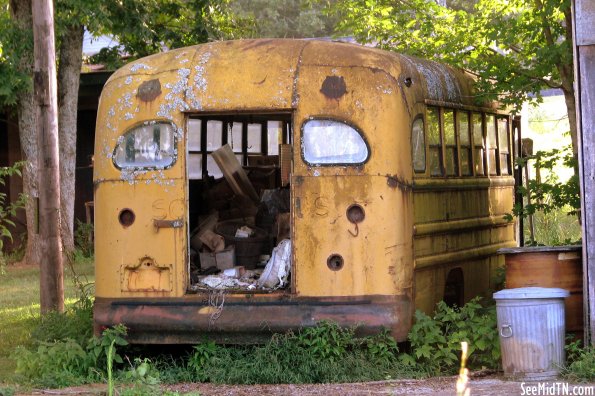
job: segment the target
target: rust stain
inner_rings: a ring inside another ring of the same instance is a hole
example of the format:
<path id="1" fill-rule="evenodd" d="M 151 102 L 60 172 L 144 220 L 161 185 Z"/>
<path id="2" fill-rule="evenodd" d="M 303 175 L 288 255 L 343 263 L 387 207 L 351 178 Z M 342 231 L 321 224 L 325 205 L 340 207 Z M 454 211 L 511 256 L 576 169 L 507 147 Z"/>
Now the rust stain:
<path id="1" fill-rule="evenodd" d="M 136 96 L 141 100 L 145 102 L 151 102 L 156 98 L 162 93 L 161 89 L 161 85 L 159 79 L 154 79 L 143 82 L 139 87 L 138 91 Z"/>
<path id="2" fill-rule="evenodd" d="M 387 181 L 387 185 L 391 188 L 398 188 L 402 191 L 407 191 L 411 188 L 405 181 L 401 179 L 396 175 L 386 175 Z"/>
<path id="3" fill-rule="evenodd" d="M 340 99 L 347 91 L 345 82 L 343 76 L 327 76 L 322 85 L 320 91 L 322 93 L 329 99 Z"/>

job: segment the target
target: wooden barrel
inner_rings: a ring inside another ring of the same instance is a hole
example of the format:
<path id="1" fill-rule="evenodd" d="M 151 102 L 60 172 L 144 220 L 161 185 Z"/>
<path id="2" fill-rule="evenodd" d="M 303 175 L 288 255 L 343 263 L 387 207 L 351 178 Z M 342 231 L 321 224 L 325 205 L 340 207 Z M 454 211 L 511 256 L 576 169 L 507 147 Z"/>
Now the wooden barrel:
<path id="1" fill-rule="evenodd" d="M 581 246 L 539 247 L 526 247 L 501 249 L 497 252 L 505 255 L 506 289 L 526 287 L 537 287 L 560 288 L 570 291 L 570 295 L 565 301 L 565 320 L 567 332 L 573 333 L 578 337 L 582 337 L 583 329 L 583 283 L 582 250 Z"/>

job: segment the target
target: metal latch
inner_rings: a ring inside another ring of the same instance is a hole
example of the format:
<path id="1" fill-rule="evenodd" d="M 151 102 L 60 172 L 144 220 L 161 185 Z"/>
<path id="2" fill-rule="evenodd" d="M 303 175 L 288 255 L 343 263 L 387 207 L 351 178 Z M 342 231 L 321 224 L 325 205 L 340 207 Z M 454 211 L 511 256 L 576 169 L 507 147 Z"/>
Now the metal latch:
<path id="1" fill-rule="evenodd" d="M 162 219 L 154 219 L 154 226 L 157 228 L 182 228 L 183 226 L 183 220 L 181 219 L 168 220 Z"/>

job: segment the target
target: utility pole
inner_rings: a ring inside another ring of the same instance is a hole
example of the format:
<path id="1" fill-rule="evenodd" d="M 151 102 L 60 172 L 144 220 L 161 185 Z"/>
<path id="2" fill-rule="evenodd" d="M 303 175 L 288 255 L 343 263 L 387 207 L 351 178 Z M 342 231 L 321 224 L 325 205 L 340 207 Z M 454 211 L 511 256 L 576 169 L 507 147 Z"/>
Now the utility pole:
<path id="1" fill-rule="evenodd" d="M 60 188 L 58 130 L 56 61 L 55 52 L 53 0 L 32 0 L 32 12 L 34 43 L 34 98 L 37 109 L 37 119 L 39 163 L 39 223 L 40 239 L 45 258 L 41 260 L 40 269 L 40 302 L 42 315 L 51 311 L 64 311 L 63 267 L 62 246 L 60 231 Z"/>

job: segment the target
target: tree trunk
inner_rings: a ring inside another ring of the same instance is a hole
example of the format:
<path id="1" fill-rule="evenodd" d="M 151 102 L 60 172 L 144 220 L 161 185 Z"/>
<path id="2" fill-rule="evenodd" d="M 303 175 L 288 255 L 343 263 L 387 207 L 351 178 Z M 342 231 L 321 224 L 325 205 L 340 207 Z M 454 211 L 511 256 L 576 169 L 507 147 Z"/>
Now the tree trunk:
<path id="1" fill-rule="evenodd" d="M 58 78 L 58 115 L 60 150 L 60 182 L 61 218 L 62 222 L 61 235 L 64 251 L 67 257 L 74 249 L 74 240 L 73 236 L 74 222 L 75 188 L 77 115 L 80 74 L 82 63 L 82 50 L 84 29 L 82 25 L 68 27 L 61 38 Z"/>
<path id="2" fill-rule="evenodd" d="M 40 305 L 42 315 L 51 311 L 64 311 L 63 269 L 62 248 L 60 230 L 60 181 L 56 69 L 53 12 L 53 5 L 52 0 L 32 0 L 32 7 L 34 43 L 34 96 L 37 109 L 38 130 L 39 170 L 40 182 L 39 187 L 39 219 L 41 240 L 44 246 L 44 258 L 41 263 L 40 270 Z"/>
<path id="3" fill-rule="evenodd" d="M 38 157 L 36 127 L 36 115 L 33 98 L 33 90 L 29 90 L 18 93 L 17 102 L 19 133 L 21 148 L 26 165 L 23 170 L 23 191 L 27 196 L 26 206 L 27 236 L 25 252 L 23 262 L 28 264 L 39 265 L 42 259 L 42 251 L 39 239 L 37 210 L 38 206 Z M 31 0 L 10 0 L 10 8 L 12 17 L 21 29 L 32 32 Z M 18 67 L 23 72 L 29 75 L 33 75 L 33 53 L 31 52 L 20 58 Z M 23 43 L 25 48 L 29 47 L 28 43 Z"/>

